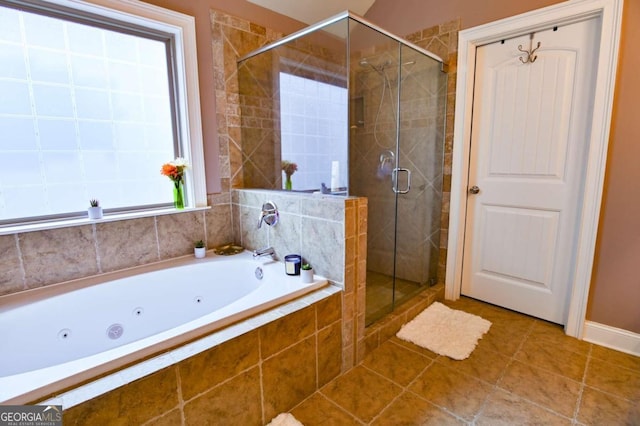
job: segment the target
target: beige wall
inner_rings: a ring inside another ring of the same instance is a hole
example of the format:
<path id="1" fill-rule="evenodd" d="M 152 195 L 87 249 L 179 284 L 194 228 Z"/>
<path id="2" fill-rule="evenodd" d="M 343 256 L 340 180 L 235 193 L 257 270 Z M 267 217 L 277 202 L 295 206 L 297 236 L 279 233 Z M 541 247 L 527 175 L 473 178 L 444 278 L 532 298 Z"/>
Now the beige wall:
<path id="1" fill-rule="evenodd" d="M 631 50 L 634 43 L 640 40 L 640 2 L 633 0 L 625 0 L 620 61 L 614 104 L 614 110 L 605 183 L 605 192 L 598 236 L 594 271 L 591 287 L 587 319 L 640 334 L 640 275 L 637 269 L 640 252 L 640 202 L 637 189 L 640 178 L 640 169 L 637 165 L 640 154 L 640 123 L 637 118 L 637 100 L 640 95 L 640 82 L 635 75 L 640 67 L 640 58 Z M 555 0 L 494 0 L 486 2 L 477 2 L 473 0 L 378 0 L 365 17 L 390 31 L 402 34 L 459 17 L 464 29 L 559 2 Z"/>
<path id="2" fill-rule="evenodd" d="M 640 125 L 637 102 L 640 95 L 640 81 L 637 77 L 640 61 L 634 46 L 640 39 L 640 3 L 636 0 L 625 0 L 620 58 L 615 99 L 604 195 L 598 239 L 588 315 L 588 319 L 640 334 L 640 276 L 638 270 L 640 255 L 640 199 L 639 195 L 640 169 L 637 162 L 640 157 Z"/>

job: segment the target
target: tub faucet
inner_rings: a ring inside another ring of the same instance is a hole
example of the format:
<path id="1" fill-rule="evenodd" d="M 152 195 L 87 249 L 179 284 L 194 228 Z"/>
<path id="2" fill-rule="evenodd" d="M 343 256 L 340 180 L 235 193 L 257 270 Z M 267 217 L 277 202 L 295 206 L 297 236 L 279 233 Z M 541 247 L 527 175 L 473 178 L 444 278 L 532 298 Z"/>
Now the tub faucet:
<path id="1" fill-rule="evenodd" d="M 253 251 L 253 256 L 254 258 L 258 258 L 267 256 L 271 256 L 271 258 L 275 260 L 275 251 L 273 247 L 266 247 L 261 249 L 257 249 Z"/>
<path id="2" fill-rule="evenodd" d="M 263 222 L 269 226 L 269 227 L 273 226 L 277 224 L 279 220 L 279 213 L 275 203 L 268 201 L 263 204 L 260 215 L 257 227 L 261 228 Z"/>

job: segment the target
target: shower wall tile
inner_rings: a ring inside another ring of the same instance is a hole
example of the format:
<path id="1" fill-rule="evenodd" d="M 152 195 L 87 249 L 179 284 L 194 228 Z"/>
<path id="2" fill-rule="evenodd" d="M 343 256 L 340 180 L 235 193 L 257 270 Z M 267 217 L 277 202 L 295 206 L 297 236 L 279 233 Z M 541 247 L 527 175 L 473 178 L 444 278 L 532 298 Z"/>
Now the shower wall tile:
<path id="1" fill-rule="evenodd" d="M 345 262 L 344 250 L 336 250 L 336 242 L 344 241 L 344 227 L 343 223 L 325 221 L 306 217 L 302 217 L 302 244 L 303 250 L 302 255 L 314 265 L 314 270 L 317 268 L 319 274 L 323 275 L 332 280 L 343 283 L 344 278 L 344 270 L 342 266 Z"/>
<path id="2" fill-rule="evenodd" d="M 155 217 L 132 220 L 102 223 L 96 224 L 96 236 L 101 272 L 108 272 L 153 262 L 160 260 L 156 232 L 156 226 Z"/>
<path id="3" fill-rule="evenodd" d="M 323 275 L 340 285 L 344 285 L 344 263 L 345 241 L 344 231 L 345 209 L 345 199 L 340 197 L 320 197 L 303 194 L 264 190 L 234 190 L 232 197 L 234 201 L 234 219 L 237 208 L 241 244 L 251 250 L 264 247 L 268 244 L 274 247 L 280 259 L 287 254 L 296 253 L 301 255 L 312 264 L 316 273 Z M 279 223 L 271 228 L 263 226 L 258 230 L 257 225 L 262 205 L 265 201 L 274 201 L 280 213 Z M 269 233 L 269 242 L 266 240 Z"/>
<path id="4" fill-rule="evenodd" d="M 447 106 L 445 115 L 444 144 L 444 163 L 442 181 L 442 187 L 441 228 L 440 232 L 438 273 L 437 278 L 439 283 L 444 283 L 447 253 L 449 205 L 449 201 L 451 186 L 451 164 L 452 158 L 455 100 L 456 85 L 458 32 L 460 28 L 460 20 L 456 19 L 427 29 L 423 29 L 419 38 L 414 32 L 415 37 L 412 41 L 419 46 L 429 49 L 433 47 L 448 64 L 446 91 Z"/>
<path id="5" fill-rule="evenodd" d="M 244 243 L 242 239 L 242 230 L 243 226 L 241 218 L 241 211 L 242 207 L 237 203 L 233 203 L 231 209 L 232 221 L 233 241 L 238 244 L 242 245 Z"/>
<path id="6" fill-rule="evenodd" d="M 212 248 L 228 243 L 234 242 L 234 231 L 232 225 L 232 211 L 231 204 L 223 204 L 219 205 L 212 205 L 210 210 L 205 211 L 206 229 L 206 241 L 207 247 Z"/>
<path id="7" fill-rule="evenodd" d="M 302 246 L 302 217 L 286 212 L 281 214 L 277 225 L 269 228 L 268 231 L 270 235 L 270 244 L 280 250 L 277 254 L 279 259 L 283 259 L 286 254 L 300 254 L 307 259 Z M 262 228 L 265 228 L 264 223 Z"/>
<path id="8" fill-rule="evenodd" d="M 269 195 L 260 195 L 255 199 L 260 207 L 264 201 L 271 201 L 275 203 L 280 211 L 296 215 L 300 215 L 304 205 L 311 201 L 308 198 L 303 201 L 298 197 L 289 195 L 285 192 L 272 191 Z"/>
<path id="9" fill-rule="evenodd" d="M 239 221 L 241 225 L 241 237 L 240 241 L 242 246 L 248 249 L 253 250 L 265 247 L 267 246 L 268 233 L 270 232 L 270 227 L 263 225 L 259 229 L 257 226 L 261 211 L 260 207 L 251 207 L 244 205 L 239 205 Z M 276 246 L 276 253 L 283 251 L 280 248 Z"/>
<path id="10" fill-rule="evenodd" d="M 99 272 L 96 254 L 96 246 L 94 238 L 94 228 L 91 224 L 83 226 L 72 227 L 19 234 L 20 244 L 25 272 L 26 287 L 34 288 L 96 274 Z"/>
<path id="11" fill-rule="evenodd" d="M 241 244 L 250 250 L 267 245 L 265 226 L 258 230 L 257 223 L 262 203 L 268 200 L 273 201 L 278 206 L 281 215 L 279 224 L 272 228 L 270 242 L 279 256 L 290 253 L 299 253 L 312 264 L 316 273 L 327 277 L 333 284 L 341 286 L 345 290 L 337 306 L 342 317 L 340 335 L 341 347 L 339 359 L 325 359 L 330 354 L 324 354 L 323 362 L 339 364 L 342 372 L 351 368 L 356 358 L 356 341 L 358 333 L 364 336 L 364 307 L 362 301 L 365 290 L 366 266 L 367 200 L 363 198 L 321 197 L 314 195 L 267 190 L 242 189 L 232 191 L 234 232 L 239 232 Z M 318 328 L 333 319 L 317 314 Z M 336 338 L 328 330 L 326 339 Z M 351 229 L 347 238 L 346 227 L 348 222 Z M 319 375 L 317 379 L 321 381 L 325 378 Z"/>
<path id="12" fill-rule="evenodd" d="M 161 260 L 193 253 L 194 242 L 200 240 L 206 239 L 204 228 L 204 211 L 198 211 L 194 212 L 186 212 L 180 214 L 157 216 L 157 228 L 159 249 Z"/>
<path id="13" fill-rule="evenodd" d="M 334 221 L 342 221 L 345 216 L 345 206 L 343 200 L 336 200 L 330 197 L 317 198 L 319 199 L 313 198 L 305 201 L 301 206 L 301 214 L 304 215 Z"/>
<path id="14" fill-rule="evenodd" d="M 24 282 L 24 272 L 22 267 L 18 250 L 17 235 L 0 236 L 0 295 L 17 292 L 25 289 Z"/>
<path id="15" fill-rule="evenodd" d="M 212 194 L 208 194 L 208 204 L 213 207 L 216 206 L 223 205 L 221 206 L 228 205 L 231 203 L 231 196 L 230 192 L 222 192 L 224 193 Z"/>

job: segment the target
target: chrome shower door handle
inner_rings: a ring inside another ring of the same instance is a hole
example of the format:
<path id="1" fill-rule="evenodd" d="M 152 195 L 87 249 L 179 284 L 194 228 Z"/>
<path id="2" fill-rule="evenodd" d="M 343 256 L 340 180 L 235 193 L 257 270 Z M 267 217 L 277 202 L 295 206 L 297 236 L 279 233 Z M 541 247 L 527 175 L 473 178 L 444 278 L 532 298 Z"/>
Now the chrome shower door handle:
<path id="1" fill-rule="evenodd" d="M 392 178 L 392 189 L 394 193 L 399 194 L 406 194 L 410 191 L 411 187 L 411 170 L 404 168 L 394 168 Z M 407 172 L 407 187 L 403 190 L 398 189 L 398 172 Z"/>

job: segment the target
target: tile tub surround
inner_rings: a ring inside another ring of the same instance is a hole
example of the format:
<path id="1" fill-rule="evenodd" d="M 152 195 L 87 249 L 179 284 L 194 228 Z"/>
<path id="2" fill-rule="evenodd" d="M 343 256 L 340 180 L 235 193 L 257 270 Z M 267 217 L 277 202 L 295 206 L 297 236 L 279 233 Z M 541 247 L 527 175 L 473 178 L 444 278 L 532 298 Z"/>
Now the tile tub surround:
<path id="1" fill-rule="evenodd" d="M 146 264 L 193 253 L 193 241 L 204 239 L 209 248 L 232 241 L 232 234 L 228 225 L 231 221 L 231 205 L 227 204 L 216 204 L 205 210 L 187 211 L 134 219 L 128 219 L 70 227 L 12 234 L 0 236 L 0 295 L 8 294 Z"/>
<path id="2" fill-rule="evenodd" d="M 287 411 L 340 374 L 341 368 L 341 292 L 337 292 L 308 306 L 295 301 L 277 309 L 288 314 L 156 372 L 65 410 L 63 420 L 65 425 L 104 424 L 223 424 L 256 425 L 266 424 L 279 413 Z"/>
<path id="3" fill-rule="evenodd" d="M 367 200 L 363 198 L 315 195 L 282 191 L 245 189 L 232 191 L 234 240 L 250 250 L 268 246 L 274 247 L 277 256 L 282 260 L 286 254 L 299 254 L 313 265 L 315 272 L 328 278 L 331 283 L 342 288 L 343 346 L 342 370 L 346 371 L 354 365 L 358 350 L 357 345 L 364 333 L 365 309 Z M 273 201 L 278 208 L 280 216 L 279 224 L 271 227 L 264 225 L 258 230 L 257 225 L 262 205 L 266 201 Z"/>

